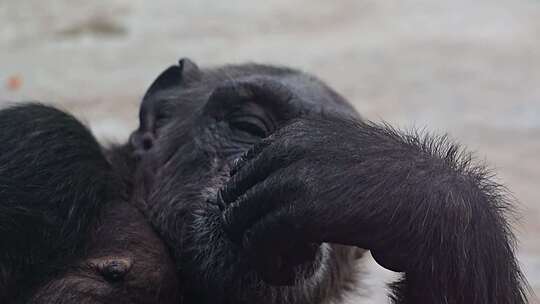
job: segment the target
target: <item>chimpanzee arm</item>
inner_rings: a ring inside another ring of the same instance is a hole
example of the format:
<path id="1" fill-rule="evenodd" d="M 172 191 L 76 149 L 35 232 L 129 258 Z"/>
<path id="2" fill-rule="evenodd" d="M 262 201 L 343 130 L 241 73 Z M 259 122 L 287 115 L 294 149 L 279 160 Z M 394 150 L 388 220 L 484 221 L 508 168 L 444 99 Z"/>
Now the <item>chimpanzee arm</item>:
<path id="1" fill-rule="evenodd" d="M 86 127 L 71 116 L 53 108 L 37 104 L 27 104 L 0 110 L 0 303 L 10 303 L 18 295 L 27 295 L 37 279 L 41 279 L 55 271 L 55 265 L 64 265 L 84 243 L 87 231 L 100 208 L 101 203 L 111 200 L 116 194 L 116 190 L 110 187 L 112 176 L 108 163 L 103 156 L 99 145 Z"/>
<path id="2" fill-rule="evenodd" d="M 222 216 L 229 235 L 248 251 L 254 251 L 260 263 L 276 266 L 262 266 L 263 271 L 271 271 L 280 267 L 279 257 L 299 242 L 326 242 L 357 246 L 370 249 L 378 262 L 387 268 L 405 272 L 403 281 L 394 285 L 395 289 L 394 299 L 396 303 L 444 303 L 461 304 L 484 303 L 525 303 L 525 285 L 513 251 L 513 238 L 507 218 L 509 201 L 500 186 L 492 181 L 484 169 L 473 165 L 470 157 L 445 139 L 401 133 L 389 127 L 341 118 L 303 118 L 280 130 L 247 153 L 233 170 L 231 180 L 221 193 L 223 200 L 228 206 Z"/>

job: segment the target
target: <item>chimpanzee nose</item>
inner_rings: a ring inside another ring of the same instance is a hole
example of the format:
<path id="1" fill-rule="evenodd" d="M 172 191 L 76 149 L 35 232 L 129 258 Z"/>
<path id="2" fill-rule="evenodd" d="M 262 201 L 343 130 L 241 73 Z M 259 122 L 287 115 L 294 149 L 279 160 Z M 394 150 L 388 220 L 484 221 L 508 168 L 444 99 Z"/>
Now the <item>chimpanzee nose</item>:
<path id="1" fill-rule="evenodd" d="M 132 266 L 132 261 L 130 258 L 118 257 L 106 257 L 93 260 L 91 263 L 102 277 L 109 282 L 115 282 L 122 281 L 129 272 Z"/>

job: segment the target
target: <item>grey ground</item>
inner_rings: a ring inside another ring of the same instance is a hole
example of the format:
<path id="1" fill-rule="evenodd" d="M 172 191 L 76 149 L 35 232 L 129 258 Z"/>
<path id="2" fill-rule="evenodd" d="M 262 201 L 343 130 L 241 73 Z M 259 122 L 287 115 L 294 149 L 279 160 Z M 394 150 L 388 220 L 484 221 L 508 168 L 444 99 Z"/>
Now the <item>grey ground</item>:
<path id="1" fill-rule="evenodd" d="M 347 0 L 343 1 L 311 0 L 244 1 L 174 0 L 151 1 L 135 0 L 90 1 L 84 0 L 0 0 L 0 106 L 9 101 L 34 100 L 48 101 L 73 112 L 88 123 L 103 141 L 125 140 L 129 132 L 135 128 L 138 103 L 147 86 L 159 72 L 182 56 L 190 57 L 201 65 L 214 65 L 252 61 L 290 65 L 318 75 L 351 100 L 364 116 L 377 121 L 384 120 L 403 128 L 415 127 L 449 133 L 499 172 L 499 180 L 510 188 L 520 203 L 521 217 L 516 227 L 520 239 L 519 257 L 532 287 L 540 293 L 540 132 L 540 0 L 409 0 Z M 368 262 L 368 270 L 376 275 L 370 282 L 372 296 L 368 303 L 388 303 L 380 288 L 392 275 Z"/>

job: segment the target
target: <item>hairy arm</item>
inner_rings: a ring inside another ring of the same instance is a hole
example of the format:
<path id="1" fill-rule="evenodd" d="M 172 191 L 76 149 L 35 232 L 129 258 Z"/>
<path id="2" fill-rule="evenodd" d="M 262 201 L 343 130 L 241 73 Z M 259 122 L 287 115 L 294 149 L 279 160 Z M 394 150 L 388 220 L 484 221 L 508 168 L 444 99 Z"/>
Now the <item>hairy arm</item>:
<path id="1" fill-rule="evenodd" d="M 385 267 L 405 273 L 403 281 L 395 284 L 394 301 L 401 303 L 526 303 L 524 282 L 513 251 L 513 237 L 508 222 L 509 201 L 501 187 L 492 181 L 486 170 L 473 164 L 470 156 L 444 138 L 401 133 L 387 126 L 334 117 L 314 117 L 299 120 L 278 131 L 248 153 L 233 170 L 231 180 L 222 193 L 223 200 L 228 206 L 223 215 L 228 234 L 247 251 L 252 251 L 262 258 L 260 263 L 272 263 L 299 242 L 328 242 L 355 246 L 370 249 L 378 262 Z"/>

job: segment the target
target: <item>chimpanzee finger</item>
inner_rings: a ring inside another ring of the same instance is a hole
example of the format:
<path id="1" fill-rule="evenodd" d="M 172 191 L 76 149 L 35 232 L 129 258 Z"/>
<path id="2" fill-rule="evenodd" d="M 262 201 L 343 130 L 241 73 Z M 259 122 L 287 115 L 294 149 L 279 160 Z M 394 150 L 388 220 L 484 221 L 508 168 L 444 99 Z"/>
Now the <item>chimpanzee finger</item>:
<path id="1" fill-rule="evenodd" d="M 225 210 L 222 215 L 225 230 L 233 241 L 240 244 L 246 230 L 259 220 L 269 214 L 294 200 L 303 193 L 303 188 L 302 181 L 298 180 L 295 175 L 289 174 L 287 169 L 281 169 L 274 173 L 268 178 L 256 184 L 241 195 L 231 204 Z"/>
<path id="2" fill-rule="evenodd" d="M 221 190 L 220 188 L 218 195 L 226 206 L 232 203 L 241 195 L 254 185 L 263 180 L 272 172 L 272 162 L 269 161 L 265 162 L 255 161 L 259 158 L 264 158 L 259 153 L 271 144 L 267 143 L 256 146 L 238 160 L 234 165 L 237 169 L 232 168 L 237 172 L 231 173 L 230 179 Z"/>
<path id="3" fill-rule="evenodd" d="M 242 241 L 244 250 L 247 252 L 253 266 L 258 272 L 266 283 L 274 285 L 291 285 L 301 277 L 311 275 L 309 265 L 315 261 L 320 244 L 310 243 L 304 233 L 296 224 L 297 221 L 290 217 L 291 213 L 284 208 L 283 212 L 277 212 L 274 214 L 269 214 L 254 225 L 246 232 Z M 300 271 L 302 265 L 306 266 Z"/>
<path id="4" fill-rule="evenodd" d="M 254 149 L 252 153 L 246 156 L 246 160 L 240 166 L 241 168 L 232 176 L 227 184 L 219 191 L 219 195 L 223 201 L 224 205 L 232 204 L 238 197 L 246 192 L 250 188 L 264 180 L 274 172 L 281 168 L 285 168 L 295 161 L 302 152 L 294 146 L 280 141 L 268 138 L 272 141 L 264 144 L 259 148 Z"/>
<path id="5" fill-rule="evenodd" d="M 240 156 L 241 157 L 235 160 L 229 173 L 231 177 L 235 175 L 247 162 L 251 160 L 255 157 L 258 156 L 261 151 L 269 145 L 270 145 L 272 141 L 271 137 L 264 139 L 259 143 L 255 145 L 249 150 L 245 153 Z"/>

